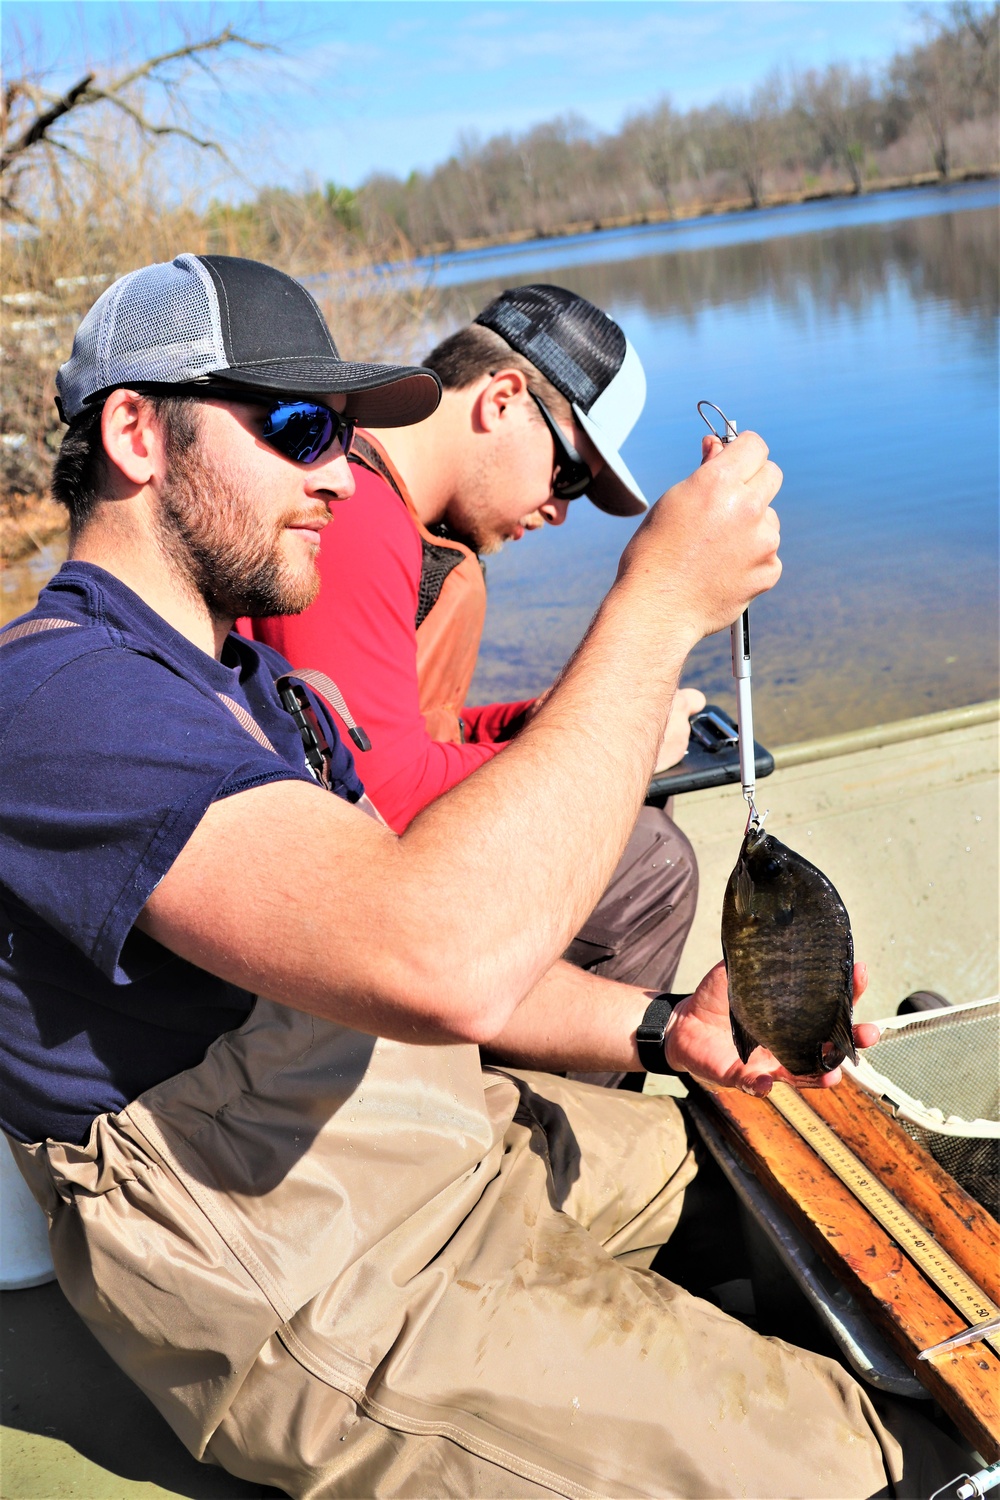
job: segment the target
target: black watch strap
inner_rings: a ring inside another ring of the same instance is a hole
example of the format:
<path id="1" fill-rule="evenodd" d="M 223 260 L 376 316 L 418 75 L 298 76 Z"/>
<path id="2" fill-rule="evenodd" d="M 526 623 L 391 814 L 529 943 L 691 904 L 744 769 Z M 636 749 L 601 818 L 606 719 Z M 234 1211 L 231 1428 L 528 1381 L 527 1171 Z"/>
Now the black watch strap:
<path id="1" fill-rule="evenodd" d="M 676 1070 L 671 1067 L 666 1058 L 664 1047 L 666 1028 L 675 1005 L 689 996 L 663 992 L 653 997 L 647 1007 L 642 1020 L 636 1031 L 637 1048 L 641 1065 L 649 1073 L 672 1075 L 676 1076 Z"/>

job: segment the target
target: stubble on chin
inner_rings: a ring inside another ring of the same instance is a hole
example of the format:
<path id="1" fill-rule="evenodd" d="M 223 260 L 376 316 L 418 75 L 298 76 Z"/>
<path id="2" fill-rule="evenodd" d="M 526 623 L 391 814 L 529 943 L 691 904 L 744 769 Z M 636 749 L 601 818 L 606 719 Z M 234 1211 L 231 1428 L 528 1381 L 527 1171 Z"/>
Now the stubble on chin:
<path id="1" fill-rule="evenodd" d="M 268 516 L 262 493 L 249 477 L 207 462 L 197 446 L 178 457 L 161 492 L 158 528 L 160 544 L 189 587 L 202 597 L 214 621 L 302 613 L 315 598 L 321 584 L 315 559 L 294 570 L 282 555 L 279 544 L 289 517 Z"/>
<path id="2" fill-rule="evenodd" d="M 479 557 L 486 557 L 498 554 L 509 538 L 505 535 L 500 535 L 494 532 L 484 536 L 474 548 Z"/>

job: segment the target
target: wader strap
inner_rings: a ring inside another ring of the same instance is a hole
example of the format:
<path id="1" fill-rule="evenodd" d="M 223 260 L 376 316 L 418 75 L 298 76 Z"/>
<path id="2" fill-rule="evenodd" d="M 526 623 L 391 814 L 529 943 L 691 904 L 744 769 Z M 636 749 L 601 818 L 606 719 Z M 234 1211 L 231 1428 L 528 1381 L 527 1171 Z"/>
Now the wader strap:
<path id="1" fill-rule="evenodd" d="M 356 723 L 337 685 L 324 673 L 311 669 L 302 669 L 277 679 L 276 685 L 280 692 L 282 683 L 296 677 L 321 694 L 337 712 L 346 724 L 351 738 L 358 749 L 365 751 L 371 748 L 371 743 L 363 728 Z M 54 630 L 82 628 L 80 622 L 54 617 L 40 617 L 0 628 L 0 648 L 17 640 Z M 264 731 L 247 710 L 238 702 L 225 694 L 217 692 L 216 696 L 257 743 L 274 754 L 278 752 Z M 362 810 L 382 822 L 383 818 L 365 796 L 362 801 L 367 804 Z M 309 745 L 305 745 L 308 760 Z M 298 726 L 305 739 L 302 725 Z"/>
<path id="2" fill-rule="evenodd" d="M 351 739 L 357 748 L 362 751 L 370 750 L 371 742 L 363 727 L 356 723 L 339 688 L 329 676 L 317 669 L 297 669 L 279 679 L 279 683 L 294 677 L 311 687 L 327 700 L 347 726 Z"/>
<path id="3" fill-rule="evenodd" d="M 0 628 L 0 647 L 9 644 L 16 640 L 56 629 L 69 628 L 81 628 L 80 622 L 67 620 L 56 617 L 49 617 L 30 620 Z M 233 715 L 247 732 L 260 744 L 274 754 L 278 753 L 268 737 L 248 712 L 236 701 L 221 693 L 216 693 L 217 698 Z"/>
<path id="4" fill-rule="evenodd" d="M 224 694 L 216 692 L 216 697 L 233 715 L 244 729 L 261 745 L 276 755 L 277 751 L 263 730 L 244 707 L 236 701 Z"/>
<path id="5" fill-rule="evenodd" d="M 414 628 L 419 629 L 437 602 L 445 582 L 451 572 L 461 564 L 467 556 L 477 556 L 464 544 L 446 537 L 437 542 L 428 532 L 428 528 L 419 522 L 411 500 L 404 494 L 396 477 L 377 448 L 357 431 L 351 444 L 350 461 L 369 470 L 384 480 L 402 501 L 416 524 L 423 548 Z M 483 563 L 477 558 L 481 570 Z"/>
<path id="6" fill-rule="evenodd" d="M 328 698 L 349 725 L 351 736 L 362 735 L 366 742 L 360 748 L 371 748 L 363 730 L 356 726 L 336 685 L 324 674 L 307 669 L 277 678 L 276 685 L 284 707 L 292 716 L 302 738 L 307 767 L 315 780 L 326 789 L 333 790 L 329 772 L 330 750 L 320 725 L 303 694 L 301 699 L 290 705 L 281 684 L 287 684 L 294 693 L 293 679 L 300 678 Z M 221 693 L 216 693 L 217 698 L 233 715 L 244 729 L 261 745 L 277 755 L 275 748 L 260 726 L 238 702 Z M 389 826 L 367 795 L 363 794 L 355 805 L 361 811 L 384 826 Z"/>
<path id="7" fill-rule="evenodd" d="M 39 618 L 9 625 L 0 629 L 0 646 L 9 644 L 16 640 L 56 629 L 71 628 L 81 628 L 79 622 L 53 617 L 51 618 Z"/>
<path id="8" fill-rule="evenodd" d="M 387 483 L 406 505 L 406 500 L 394 476 L 377 449 L 356 431 L 352 440 L 349 457 L 350 461 L 375 473 Z"/>

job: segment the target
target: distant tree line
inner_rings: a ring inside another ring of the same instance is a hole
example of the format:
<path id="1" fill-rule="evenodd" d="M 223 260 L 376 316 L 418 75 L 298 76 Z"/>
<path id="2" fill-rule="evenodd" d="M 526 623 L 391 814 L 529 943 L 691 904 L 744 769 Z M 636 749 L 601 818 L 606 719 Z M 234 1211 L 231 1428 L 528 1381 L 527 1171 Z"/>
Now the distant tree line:
<path id="1" fill-rule="evenodd" d="M 925 38 L 878 73 L 842 64 L 788 74 L 776 70 L 743 97 L 679 112 L 667 97 L 627 118 L 616 133 L 601 134 L 576 115 L 559 117 L 519 134 L 504 133 L 482 141 L 472 134 L 461 140 L 455 154 L 430 172 L 413 172 L 405 181 L 385 173 L 373 176 L 355 193 L 329 185 L 325 196 L 346 230 L 361 230 L 370 243 L 384 244 L 396 235 L 402 246 L 422 250 L 522 232 L 548 233 L 565 226 L 649 216 L 664 217 L 727 201 L 759 207 L 770 198 L 844 190 L 860 193 L 874 181 L 933 173 L 945 180 L 957 170 L 995 167 L 997 159 L 999 5 L 964 2 L 925 16 Z"/>

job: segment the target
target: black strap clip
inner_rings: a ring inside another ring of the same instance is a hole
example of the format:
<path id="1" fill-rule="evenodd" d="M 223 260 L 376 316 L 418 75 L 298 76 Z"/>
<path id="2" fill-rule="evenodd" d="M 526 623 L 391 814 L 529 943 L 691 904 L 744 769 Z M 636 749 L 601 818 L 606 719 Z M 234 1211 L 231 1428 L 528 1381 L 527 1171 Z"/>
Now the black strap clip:
<path id="1" fill-rule="evenodd" d="M 327 790 L 333 790 L 332 764 L 333 752 L 318 716 L 310 701 L 306 688 L 286 675 L 277 679 L 276 684 L 282 704 L 294 720 L 302 741 L 307 769 L 314 780 Z"/>

